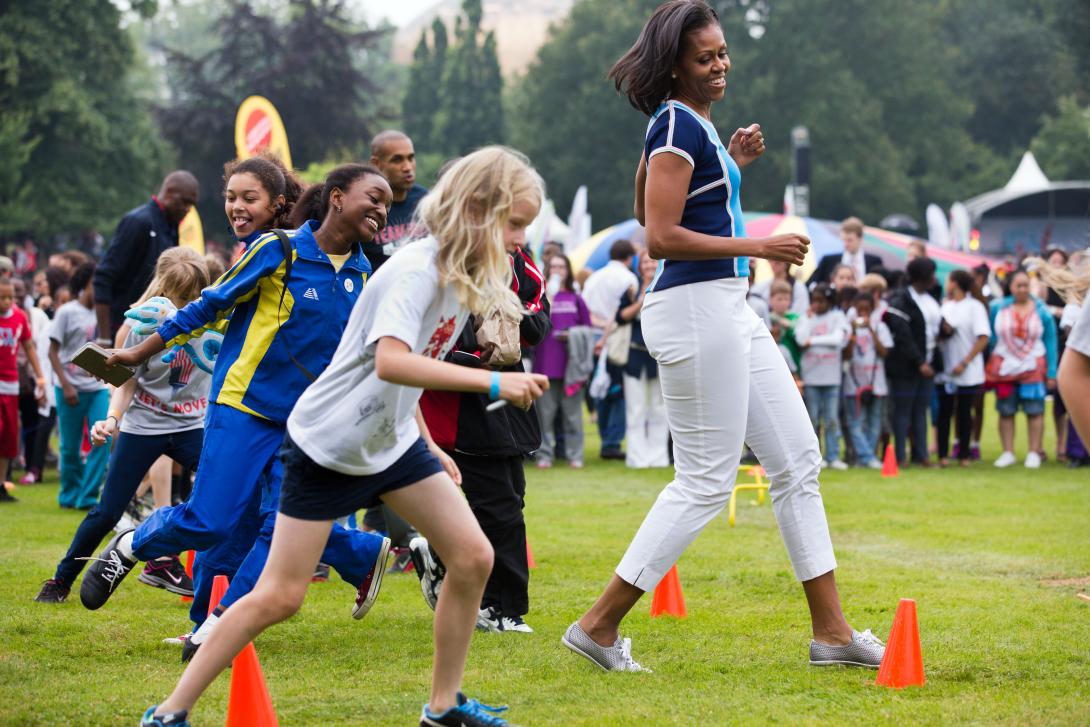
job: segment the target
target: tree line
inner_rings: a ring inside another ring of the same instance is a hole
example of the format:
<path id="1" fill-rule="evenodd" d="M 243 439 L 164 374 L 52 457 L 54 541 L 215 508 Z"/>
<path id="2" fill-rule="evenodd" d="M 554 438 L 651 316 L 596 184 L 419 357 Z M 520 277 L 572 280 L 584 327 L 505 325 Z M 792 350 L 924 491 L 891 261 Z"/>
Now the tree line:
<path id="1" fill-rule="evenodd" d="M 616 94 L 604 74 L 627 48 L 660 0 L 579 0 L 567 17 L 554 24 L 534 63 L 516 79 L 501 77 L 494 33 L 483 30 L 481 0 L 465 0 L 452 28 L 438 21 L 422 33 L 408 69 L 390 62 L 392 30 L 359 17 L 345 0 L 131 0 L 121 6 L 109 0 L 8 0 L 0 15 L 0 238 L 30 232 L 41 238 L 96 228 L 108 234 L 122 213 L 146 198 L 164 170 L 176 165 L 193 170 L 202 182 L 200 208 L 208 236 L 224 238 L 229 232 L 220 221 L 221 165 L 234 154 L 233 116 L 241 99 L 255 93 L 272 99 L 284 118 L 296 165 L 314 176 L 337 161 L 366 157 L 370 135 L 384 127 L 401 126 L 414 138 L 421 160 L 421 179 L 427 184 L 443 161 L 487 143 L 507 142 L 527 153 L 542 173 L 562 214 L 579 185 L 588 184 L 590 212 L 605 225 L 630 215 L 632 178 L 646 121 Z M 761 122 L 771 147 L 762 162 L 747 169 L 742 201 L 746 209 L 778 211 L 790 170 L 789 131 L 798 124 L 809 127 L 812 143 L 811 214 L 832 219 L 855 214 L 872 223 L 890 212 L 906 212 L 920 218 L 927 203 L 949 204 L 1003 184 L 1027 147 L 1052 179 L 1090 178 L 1090 4 L 1079 0 L 715 0 L 732 56 L 727 99 L 712 110 L 722 135 L 751 122 Z"/>

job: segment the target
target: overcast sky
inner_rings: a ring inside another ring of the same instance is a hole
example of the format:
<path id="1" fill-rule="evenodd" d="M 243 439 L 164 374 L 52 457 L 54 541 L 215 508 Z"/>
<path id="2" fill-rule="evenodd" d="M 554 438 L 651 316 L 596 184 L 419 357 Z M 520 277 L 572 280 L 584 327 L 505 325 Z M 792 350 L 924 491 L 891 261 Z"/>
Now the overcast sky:
<path id="1" fill-rule="evenodd" d="M 400 27 L 412 20 L 437 2 L 437 0 L 352 0 L 351 4 L 362 9 L 365 13 L 366 19 L 370 22 L 376 22 L 385 16 L 393 24 Z"/>

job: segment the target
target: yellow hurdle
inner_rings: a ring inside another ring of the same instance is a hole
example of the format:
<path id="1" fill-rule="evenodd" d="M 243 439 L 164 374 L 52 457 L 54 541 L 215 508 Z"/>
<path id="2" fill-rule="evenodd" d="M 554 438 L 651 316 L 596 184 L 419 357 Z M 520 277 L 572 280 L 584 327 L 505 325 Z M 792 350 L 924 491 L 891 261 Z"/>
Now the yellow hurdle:
<path id="1" fill-rule="evenodd" d="M 736 506 L 736 498 L 739 491 L 756 491 L 759 505 L 764 503 L 765 495 L 769 487 L 764 469 L 759 465 L 741 465 L 739 469 L 739 474 L 749 474 L 753 479 L 752 483 L 736 483 L 730 495 L 728 510 L 728 522 L 731 527 L 735 526 Z"/>

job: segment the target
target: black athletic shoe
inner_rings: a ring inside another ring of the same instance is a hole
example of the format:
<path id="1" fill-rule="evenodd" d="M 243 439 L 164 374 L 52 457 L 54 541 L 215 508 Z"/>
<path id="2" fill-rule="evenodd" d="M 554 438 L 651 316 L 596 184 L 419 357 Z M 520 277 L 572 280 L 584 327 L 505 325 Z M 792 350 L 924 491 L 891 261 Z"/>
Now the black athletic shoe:
<path id="1" fill-rule="evenodd" d="M 445 575 L 446 570 L 439 557 L 431 548 L 427 540 L 422 535 L 412 539 L 409 544 L 409 550 L 413 565 L 419 579 L 423 597 L 430 608 L 434 611 Z"/>
<path id="2" fill-rule="evenodd" d="M 625 453 L 619 449 L 603 449 L 600 453 L 600 458 L 604 460 L 624 460 L 626 457 Z"/>
<path id="3" fill-rule="evenodd" d="M 189 634 L 183 643 L 183 647 L 181 659 L 183 663 L 189 662 L 196 653 L 201 645 L 211 633 L 216 624 L 221 617 L 212 612 L 206 619 L 197 630 Z"/>
<path id="4" fill-rule="evenodd" d="M 506 711 L 507 707 L 494 707 L 483 704 L 473 699 L 468 699 L 460 691 L 457 695 L 457 706 L 451 708 L 439 715 L 431 714 L 426 703 L 421 714 L 420 727 L 507 727 L 510 723 L 498 716 L 499 713 Z"/>
<path id="5" fill-rule="evenodd" d="M 16 498 L 10 494 L 5 486 L 0 482 L 0 503 L 14 503 L 18 502 L 18 498 Z"/>
<path id="6" fill-rule="evenodd" d="M 43 603 L 63 603 L 68 597 L 70 590 L 68 585 L 57 579 L 49 579 L 43 583 L 41 590 L 34 600 Z"/>
<path id="7" fill-rule="evenodd" d="M 327 582 L 330 577 L 330 566 L 320 562 L 316 567 L 311 579 L 311 582 Z"/>
<path id="8" fill-rule="evenodd" d="M 158 588 L 162 588 L 179 595 L 192 597 L 194 590 L 192 580 L 185 570 L 177 555 L 148 561 L 138 579 L 142 583 Z"/>
<path id="9" fill-rule="evenodd" d="M 190 634 L 184 641 L 182 650 L 181 659 L 182 663 L 188 663 L 197 652 L 201 644 L 200 642 L 195 642 Z"/>
<path id="10" fill-rule="evenodd" d="M 122 555 L 117 546 L 120 539 L 133 530 L 128 530 L 114 536 L 97 558 L 92 560 L 83 577 L 80 589 L 80 599 L 84 607 L 94 611 L 104 605 L 128 573 L 137 565 L 137 561 L 126 558 Z"/>

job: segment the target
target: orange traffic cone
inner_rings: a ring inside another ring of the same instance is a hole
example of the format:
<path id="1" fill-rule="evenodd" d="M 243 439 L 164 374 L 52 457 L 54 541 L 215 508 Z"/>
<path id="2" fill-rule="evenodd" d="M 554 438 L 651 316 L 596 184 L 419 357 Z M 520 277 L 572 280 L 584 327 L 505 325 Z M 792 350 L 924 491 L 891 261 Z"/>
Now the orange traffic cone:
<path id="1" fill-rule="evenodd" d="M 924 686 L 925 679 L 917 619 L 916 604 L 913 599 L 901 599 L 896 612 L 890 635 L 887 641 L 885 653 L 879 669 L 876 681 L 876 685 L 898 688 L 910 686 Z"/>
<path id="2" fill-rule="evenodd" d="M 226 575 L 214 575 L 212 588 L 209 601 L 208 615 L 211 615 L 229 588 L 229 582 Z"/>
<path id="3" fill-rule="evenodd" d="M 881 472 L 881 477 L 896 477 L 899 473 L 898 465 L 892 444 L 887 444 Z"/>
<path id="4" fill-rule="evenodd" d="M 226 722 L 226 727 L 278 727 L 278 721 L 253 644 L 249 643 L 235 658 L 233 664 Z"/>
<path id="5" fill-rule="evenodd" d="M 192 583 L 193 567 L 195 556 L 195 551 L 191 550 L 186 551 L 185 570 L 186 574 L 190 577 Z M 182 596 L 181 598 L 182 602 L 192 602 L 193 598 L 189 596 Z"/>
<path id="6" fill-rule="evenodd" d="M 654 592 L 650 612 L 652 617 L 667 615 L 683 618 L 688 615 L 676 565 L 675 564 L 659 583 Z"/>
<path id="7" fill-rule="evenodd" d="M 226 723 L 227 727 L 278 727 L 278 722 L 254 647 L 251 642 L 236 656 L 232 664 L 232 672 Z M 213 612 L 229 588 L 228 578 L 224 575 L 215 575 L 209 602 L 209 616 Z"/>
<path id="8" fill-rule="evenodd" d="M 528 539 L 526 541 L 526 545 L 527 565 L 529 569 L 535 569 L 537 565 L 534 559 L 532 551 Z"/>

